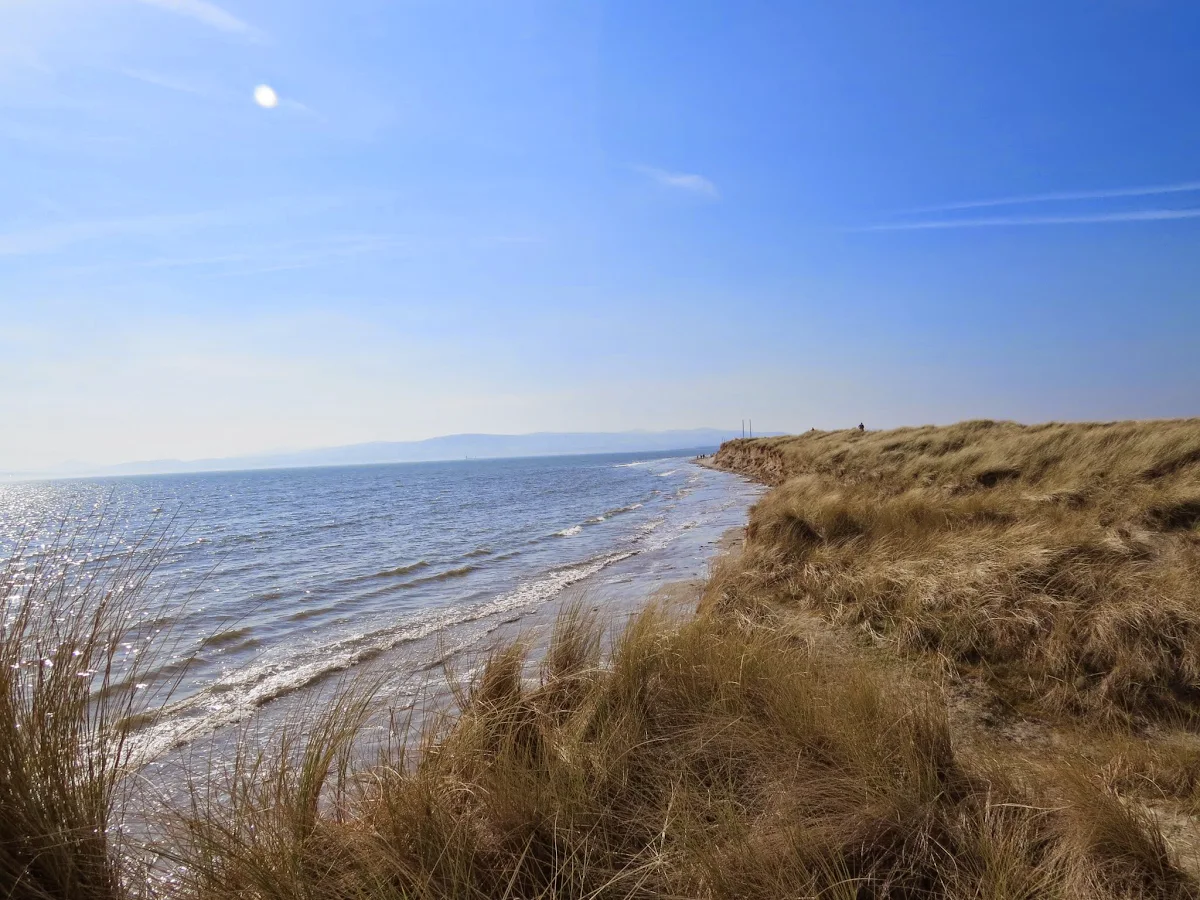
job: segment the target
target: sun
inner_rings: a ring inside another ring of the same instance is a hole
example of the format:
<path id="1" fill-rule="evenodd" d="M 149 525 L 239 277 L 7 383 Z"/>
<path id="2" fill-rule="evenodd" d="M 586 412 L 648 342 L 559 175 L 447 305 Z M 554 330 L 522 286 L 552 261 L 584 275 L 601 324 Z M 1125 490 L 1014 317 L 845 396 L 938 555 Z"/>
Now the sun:
<path id="1" fill-rule="evenodd" d="M 267 109 L 273 109 L 278 105 L 279 99 L 275 90 L 267 84 L 261 84 L 254 88 L 254 101 L 261 107 Z"/>

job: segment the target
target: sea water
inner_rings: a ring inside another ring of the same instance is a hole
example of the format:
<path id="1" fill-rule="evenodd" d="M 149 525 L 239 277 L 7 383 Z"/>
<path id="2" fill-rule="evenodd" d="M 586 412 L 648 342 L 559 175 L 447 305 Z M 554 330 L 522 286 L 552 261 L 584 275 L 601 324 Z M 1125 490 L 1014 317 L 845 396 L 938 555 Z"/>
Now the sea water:
<path id="1" fill-rule="evenodd" d="M 567 591 L 586 594 L 600 613 L 646 598 L 666 582 L 703 576 L 721 533 L 742 522 L 758 488 L 734 476 L 702 467 L 679 453 L 601 455 L 68 480 L 0 485 L 0 557 L 22 544 L 27 559 L 41 552 L 73 555 L 85 567 L 105 564 L 100 554 L 153 553 L 139 538 L 168 533 L 169 547 L 157 553 L 144 614 L 171 640 L 140 676 L 148 690 L 174 683 L 166 715 L 144 739 L 150 750 L 242 721 L 337 674 L 385 661 L 394 695 L 417 689 L 419 673 L 474 647 L 499 627 L 547 615 Z M 73 532 L 69 547 L 53 536 Z"/>

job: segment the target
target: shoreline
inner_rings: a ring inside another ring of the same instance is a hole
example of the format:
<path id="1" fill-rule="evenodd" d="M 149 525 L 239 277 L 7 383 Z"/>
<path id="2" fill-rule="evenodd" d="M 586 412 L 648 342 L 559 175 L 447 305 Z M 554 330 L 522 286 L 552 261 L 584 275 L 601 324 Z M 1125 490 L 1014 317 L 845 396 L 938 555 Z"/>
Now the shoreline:
<path id="1" fill-rule="evenodd" d="M 380 682 L 378 706 L 392 711 L 422 708 L 422 717 L 436 712 L 450 694 L 446 673 L 468 677 L 495 648 L 519 641 L 527 647 L 532 660 L 540 659 L 548 649 L 550 636 L 562 612 L 574 603 L 598 618 L 608 635 L 619 631 L 628 621 L 654 602 L 686 615 L 694 612 L 711 568 L 741 543 L 748 512 L 759 494 L 758 485 L 752 492 L 732 487 L 700 509 L 699 522 L 691 522 L 664 543 L 638 549 L 567 585 L 550 598 L 510 612 L 490 613 L 435 629 L 339 668 L 331 669 L 313 680 L 211 727 L 181 706 L 179 714 L 168 714 L 139 737 L 144 743 L 142 767 L 149 770 L 170 769 L 193 752 L 212 752 L 232 743 L 240 732 L 268 734 L 294 719 L 297 710 L 324 704 L 350 681 Z M 734 473 L 722 473 L 747 485 L 753 482 Z M 547 572 L 528 572 L 526 578 L 546 577 Z"/>
<path id="2" fill-rule="evenodd" d="M 598 614 L 609 630 L 616 630 L 651 604 L 658 602 L 678 607 L 693 599 L 697 601 L 714 565 L 732 553 L 740 552 L 750 508 L 767 488 L 738 473 L 709 465 L 705 467 L 756 487 L 753 495 L 741 497 L 737 523 L 723 527 L 708 541 L 691 542 L 683 537 L 663 548 L 640 551 L 564 588 L 557 596 L 511 622 L 502 622 L 488 633 L 483 645 L 488 648 L 537 635 L 530 652 L 543 650 L 548 636 L 561 612 L 574 602 Z M 659 569 L 663 563 L 655 554 L 663 554 L 668 558 L 667 569 L 679 565 L 679 556 L 689 544 L 698 554 L 700 572 L 679 577 L 664 577 Z M 456 655 L 468 655 L 482 648 L 467 648 Z M 647 583 L 651 584 L 646 591 L 640 588 Z M 686 462 L 699 463 L 698 458 Z"/>
<path id="3" fill-rule="evenodd" d="M 706 578 L 683 579 L 665 584 L 644 602 L 643 606 L 658 602 L 662 602 L 670 606 L 682 603 L 689 592 L 701 592 L 708 582 Z M 733 555 L 741 553 L 744 540 L 746 524 L 736 526 L 732 526 L 723 533 L 708 561 L 710 569 L 718 563 Z"/>
<path id="4" fill-rule="evenodd" d="M 526 651 L 523 682 L 536 684 L 540 666 L 547 652 L 560 616 L 574 604 L 596 617 L 604 636 L 601 647 L 602 655 L 607 657 L 614 639 L 623 633 L 627 625 L 643 611 L 657 605 L 671 617 L 684 622 L 695 617 L 712 568 L 718 563 L 742 551 L 746 526 L 745 522 L 725 529 L 713 544 L 713 551 L 706 556 L 707 571 L 703 576 L 678 579 L 661 583 L 650 594 L 624 597 L 605 608 L 602 596 L 589 601 L 589 583 L 571 585 L 541 608 L 518 621 L 502 623 L 487 633 L 486 639 L 477 645 L 454 652 L 426 669 L 428 676 L 420 693 L 407 703 L 395 706 L 383 702 L 379 711 L 393 717 L 398 711 L 407 714 L 406 728 L 410 739 L 419 738 L 428 721 L 460 713 L 450 682 L 467 683 L 479 672 L 495 651 L 516 645 L 522 645 Z M 383 742 L 371 742 L 355 753 L 366 763 Z"/>
<path id="5" fill-rule="evenodd" d="M 560 594 L 537 609 L 517 619 L 503 622 L 488 631 L 483 639 L 474 645 L 453 651 L 423 670 L 428 673 L 419 695 L 397 708 L 414 711 L 412 725 L 419 727 L 424 718 L 440 715 L 454 706 L 447 677 L 448 672 L 460 679 L 469 679 L 495 650 L 515 644 L 524 645 L 528 652 L 526 678 L 535 675 L 537 667 L 549 648 L 552 635 L 560 616 L 575 603 L 584 611 L 595 615 L 605 634 L 603 649 L 607 653 L 612 638 L 622 632 L 628 623 L 647 608 L 656 605 L 683 618 L 695 616 L 711 570 L 715 565 L 742 550 L 746 526 L 745 521 L 724 529 L 716 540 L 706 545 L 712 548 L 704 557 L 706 572 L 702 575 L 662 581 L 648 593 L 622 592 L 616 596 L 607 595 L 593 581 L 600 573 L 565 588 Z M 650 574 L 639 555 L 623 561 L 644 575 Z"/>
<path id="6" fill-rule="evenodd" d="M 495 650 L 516 644 L 527 648 L 526 679 L 535 679 L 538 666 L 547 651 L 559 616 L 574 604 L 595 615 L 604 629 L 603 653 L 610 651 L 612 638 L 622 633 L 629 622 L 649 607 L 659 605 L 671 614 L 687 619 L 695 616 L 713 566 L 742 551 L 749 511 L 756 498 L 747 498 L 740 523 L 724 528 L 716 539 L 700 546 L 713 548 L 704 555 L 705 572 L 701 575 L 672 579 L 658 583 L 649 593 L 623 591 L 616 597 L 606 596 L 593 581 L 601 572 L 565 588 L 558 596 L 517 620 L 502 623 L 487 632 L 485 640 L 452 653 L 427 669 L 429 675 L 419 696 L 400 708 L 413 712 L 409 727 L 419 733 L 423 720 L 454 710 L 454 700 L 447 678 L 449 672 L 459 679 L 469 680 Z M 639 554 L 621 562 L 645 575 L 649 574 L 649 560 Z M 759 484 L 740 474 L 709 465 L 710 469 L 730 475 L 752 484 Z"/>

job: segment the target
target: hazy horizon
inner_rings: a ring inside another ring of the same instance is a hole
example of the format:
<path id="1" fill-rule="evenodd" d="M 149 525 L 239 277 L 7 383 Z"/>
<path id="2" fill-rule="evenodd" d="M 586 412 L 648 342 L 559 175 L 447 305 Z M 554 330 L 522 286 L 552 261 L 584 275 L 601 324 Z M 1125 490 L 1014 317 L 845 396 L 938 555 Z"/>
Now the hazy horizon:
<path id="1" fill-rule="evenodd" d="M 638 429 L 621 432 L 539 432 L 515 435 L 472 433 L 436 436 L 412 441 L 376 441 L 345 445 L 287 448 L 255 454 L 185 459 L 139 459 L 100 464 L 83 459 L 62 460 L 27 470 L 0 470 L 0 477 L 84 477 L 99 475 L 175 474 L 272 468 L 302 468 L 347 465 L 371 465 L 398 462 L 436 462 L 460 459 L 500 459 L 565 455 L 651 453 L 714 448 L 728 438 L 740 436 L 740 429 L 697 428 L 660 431 Z M 772 433 L 757 431 L 762 437 Z"/>
<path id="2" fill-rule="evenodd" d="M 1029 422 L 1175 417 L 1200 414 L 1200 251 L 1199 9 L 1180 0 L 978 4 L 873 0 L 861 5 L 638 4 L 624 0 L 287 3 L 279 0 L 0 0 L 0 452 L 0 471 L 29 471 L 74 458 L 104 466 L 132 460 L 215 458 L 453 434 L 657 430 L 753 421 L 765 431 L 950 422 L 981 417 Z"/>

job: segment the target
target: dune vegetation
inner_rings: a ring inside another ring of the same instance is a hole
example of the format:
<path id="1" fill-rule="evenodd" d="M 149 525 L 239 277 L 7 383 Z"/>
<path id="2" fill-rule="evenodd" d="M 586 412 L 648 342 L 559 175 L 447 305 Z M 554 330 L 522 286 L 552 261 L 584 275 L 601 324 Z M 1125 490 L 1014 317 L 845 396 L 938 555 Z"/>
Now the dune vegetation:
<path id="1" fill-rule="evenodd" d="M 955 725 L 956 746 L 972 745 L 1038 765 L 1070 758 L 1095 770 L 1095 778 L 1120 796 L 1153 811 L 1193 870 L 1197 865 L 1200 787 L 1200 420 L 1030 425 L 985 421 L 878 432 L 840 431 L 727 443 L 713 462 L 776 486 L 751 513 L 744 553 L 708 586 L 706 615 L 785 618 L 851 641 L 857 653 L 905 659 L 941 684 Z"/>
<path id="2" fill-rule="evenodd" d="M 224 765 L 189 770 L 188 799 L 158 810 L 154 843 L 139 843 L 121 816 L 141 783 L 125 747 L 146 716 L 121 653 L 134 626 L 119 603 L 138 589 L 139 572 L 115 573 L 105 585 L 13 561 L 0 574 L 0 594 L 9 598 L 1 647 L 0 896 L 20 898 L 790 898 L 1196 898 L 1194 817 L 1200 810 L 1199 710 L 1200 422 L 1032 426 L 978 422 L 945 427 L 730 441 L 710 463 L 774 485 L 751 512 L 743 552 L 723 558 L 698 596 L 696 615 L 679 616 L 652 604 L 616 635 L 578 606 L 565 609 L 544 654 L 519 644 L 500 646 L 453 686 L 455 705 L 407 729 L 402 711 L 392 716 L 394 740 L 367 755 L 356 747 L 389 699 L 355 684 L 301 727 L 244 743 Z"/>
<path id="3" fill-rule="evenodd" d="M 1140 726 L 1194 724 L 1200 705 L 1200 421 L 1026 426 L 982 421 L 953 426 L 870 433 L 847 431 L 725 444 L 716 462 L 780 485 L 752 513 L 747 536 L 748 555 L 715 602 L 724 608 L 769 600 L 807 609 L 912 654 L 930 653 L 957 673 L 979 676 L 1014 711 Z"/>

